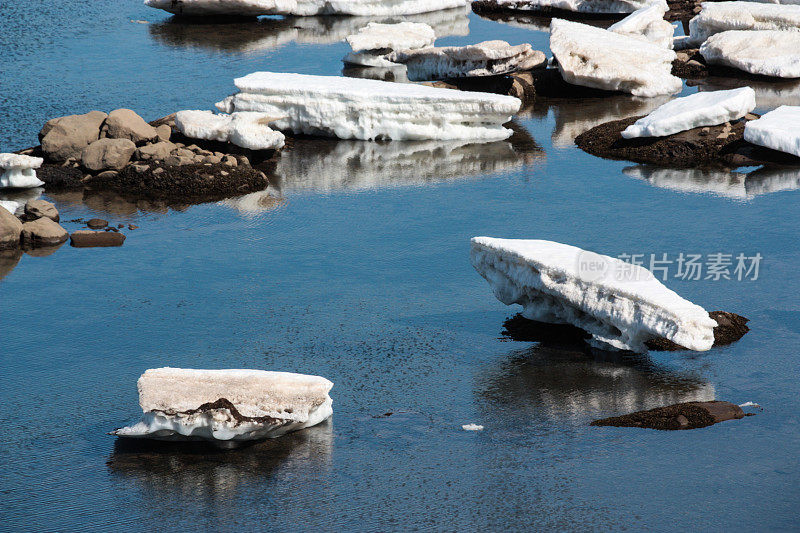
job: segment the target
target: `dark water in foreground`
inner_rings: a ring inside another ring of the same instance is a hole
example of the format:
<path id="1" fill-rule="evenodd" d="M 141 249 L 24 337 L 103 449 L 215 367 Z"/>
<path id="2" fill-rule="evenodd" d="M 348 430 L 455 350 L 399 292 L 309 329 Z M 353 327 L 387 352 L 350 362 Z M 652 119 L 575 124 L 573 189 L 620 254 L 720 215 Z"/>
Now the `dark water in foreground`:
<path id="1" fill-rule="evenodd" d="M 261 196 L 176 210 L 134 205 L 109 197 L 53 196 L 65 220 L 93 216 L 139 225 L 121 249 L 61 249 L 47 257 L 22 256 L 0 264 L 2 342 L 0 384 L 0 528 L 9 530 L 146 529 L 284 530 L 509 529 L 797 530 L 800 441 L 797 347 L 800 342 L 797 270 L 800 212 L 794 176 L 689 175 L 593 158 L 572 147 L 572 137 L 595 123 L 648 111 L 628 98 L 580 103 L 540 102 L 516 121 L 542 151 L 500 144 L 466 149 L 453 144 L 407 147 L 347 143 L 284 154 L 275 184 Z M 201 30 L 165 23 L 166 17 L 135 2 L 63 2 L 4 5 L 0 45 L 8 75 L 0 76 L 0 151 L 30 145 L 47 117 L 127 106 L 152 119 L 181 108 L 206 108 L 232 90 L 232 78 L 258 69 L 338 74 L 347 47 L 331 21 L 303 20 L 303 30 L 279 22 Z M 655 353 L 635 359 L 593 358 L 568 348 L 500 341 L 501 321 L 513 311 L 499 303 L 468 262 L 468 238 L 477 235 L 552 239 L 609 254 L 760 253 L 764 258 L 757 281 L 671 279 L 667 285 L 706 308 L 734 311 L 751 318 L 752 332 L 733 346 L 704 353 Z M 289 437 L 222 454 L 125 447 L 104 433 L 138 417 L 136 379 L 146 368 L 166 365 L 207 368 L 251 367 L 320 374 L 335 382 L 332 421 Z M 675 432 L 588 427 L 591 419 L 695 398 L 759 402 L 765 410 L 756 416 L 695 431 Z M 441 45 L 497 38 L 547 47 L 547 34 L 469 16 L 469 34 L 444 38 Z M 791 87 L 760 94 L 765 106 L 796 98 Z M 462 432 L 465 423 L 484 424 L 484 432 Z"/>

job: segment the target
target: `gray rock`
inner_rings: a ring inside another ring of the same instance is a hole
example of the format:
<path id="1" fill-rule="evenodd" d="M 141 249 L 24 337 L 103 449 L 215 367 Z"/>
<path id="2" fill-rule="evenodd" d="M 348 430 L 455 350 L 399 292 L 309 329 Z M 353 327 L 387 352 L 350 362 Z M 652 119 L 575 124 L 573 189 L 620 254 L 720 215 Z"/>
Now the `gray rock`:
<path id="1" fill-rule="evenodd" d="M 170 126 L 166 124 L 163 124 L 155 128 L 157 133 L 158 139 L 161 141 L 169 141 L 171 136 L 172 130 Z"/>
<path id="2" fill-rule="evenodd" d="M 186 165 L 194 163 L 194 157 L 187 157 L 174 154 L 169 156 L 165 159 L 164 163 L 169 166 L 179 166 Z"/>
<path id="3" fill-rule="evenodd" d="M 69 235 L 65 229 L 49 218 L 44 217 L 35 220 L 26 222 L 22 224 L 21 239 L 23 246 L 32 248 L 57 245 L 66 241 Z"/>
<path id="4" fill-rule="evenodd" d="M 0 208 L 0 250 L 18 248 L 20 244 L 20 236 L 22 228 L 22 224 L 18 218 L 3 208 Z"/>
<path id="5" fill-rule="evenodd" d="M 60 220 L 59 214 L 54 204 L 44 200 L 38 199 L 30 200 L 25 204 L 24 211 L 27 220 L 34 220 L 42 217 L 46 217 L 56 222 Z"/>
<path id="6" fill-rule="evenodd" d="M 82 165 L 89 170 L 121 169 L 127 165 L 136 149 L 135 143 L 128 139 L 119 139 L 104 138 L 95 141 L 84 149 L 81 155 Z"/>
<path id="7" fill-rule="evenodd" d="M 140 144 L 158 138 L 158 134 L 155 128 L 146 123 L 143 118 L 130 109 L 122 109 L 113 110 L 108 116 L 105 123 L 108 128 L 107 135 L 109 138 L 120 139 L 127 139 L 135 143 Z"/>
<path id="8" fill-rule="evenodd" d="M 100 128 L 107 116 L 104 112 L 92 111 L 82 115 L 71 115 L 52 119 L 45 124 L 40 133 L 42 149 L 49 160 L 62 161 L 72 158 L 80 158 L 83 149 L 93 142 L 99 139 L 100 133 Z"/>
<path id="9" fill-rule="evenodd" d="M 203 163 L 213 164 L 217 164 L 221 163 L 222 159 L 222 157 L 214 155 L 208 155 L 210 156 L 205 156 L 203 159 Z"/>
<path id="10" fill-rule="evenodd" d="M 161 141 L 156 143 L 143 146 L 137 149 L 137 157 L 142 160 L 164 160 L 177 148 L 174 144 L 168 141 Z"/>
<path id="11" fill-rule="evenodd" d="M 238 161 L 237 160 L 234 156 L 230 155 L 225 155 L 223 158 L 222 162 L 227 165 L 232 167 L 236 167 L 238 165 Z"/>

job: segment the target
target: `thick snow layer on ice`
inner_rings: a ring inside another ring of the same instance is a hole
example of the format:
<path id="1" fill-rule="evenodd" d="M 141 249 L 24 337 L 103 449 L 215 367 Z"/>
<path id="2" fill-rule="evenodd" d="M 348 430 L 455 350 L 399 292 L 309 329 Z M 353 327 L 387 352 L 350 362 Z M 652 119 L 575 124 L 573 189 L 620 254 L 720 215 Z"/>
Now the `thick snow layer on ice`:
<path id="1" fill-rule="evenodd" d="M 712 126 L 740 118 L 756 108 L 755 93 L 749 86 L 736 89 L 708 92 L 701 92 L 675 99 L 661 106 L 648 115 L 638 120 L 622 132 L 622 137 L 628 139 L 639 137 L 661 137 L 703 126 Z"/>
<path id="2" fill-rule="evenodd" d="M 287 432 L 312 426 L 328 418 L 332 412 L 332 400 L 328 394 L 333 384 L 323 377 L 280 372 L 253 370 L 203 370 L 170 368 L 148 369 L 138 380 L 139 399 L 144 415 L 139 423 L 113 432 L 117 436 L 168 439 L 248 440 L 277 437 Z M 219 403 L 221 399 L 227 400 L 233 408 Z"/>
<path id="3" fill-rule="evenodd" d="M 466 0 L 180 0 L 145 0 L 145 5 L 180 15 L 197 16 L 231 15 L 244 16 L 278 15 L 297 16 L 332 15 L 374 16 L 397 16 L 408 15 L 452 8 L 466 5 Z"/>
<path id="4" fill-rule="evenodd" d="M 425 23 L 402 22 L 394 24 L 370 23 L 354 34 L 348 36 L 346 40 L 354 52 L 366 50 L 386 49 L 395 50 L 420 48 L 431 46 L 435 40 L 436 36 L 433 29 Z"/>
<path id="5" fill-rule="evenodd" d="M 40 167 L 43 162 L 42 158 L 33 157 L 10 153 L 0 153 L 0 188 L 31 188 L 43 186 L 45 184 L 36 177 L 35 169 Z"/>
<path id="6" fill-rule="evenodd" d="M 783 5 L 757 2 L 728 1 L 724 2 L 704 2 L 700 13 L 691 19 L 689 23 L 689 33 L 691 42 L 696 46 L 702 43 L 715 34 L 731 30 L 763 30 L 800 31 L 800 5 Z"/>
<path id="7" fill-rule="evenodd" d="M 466 92 L 415 85 L 351 78 L 263 72 L 257 72 L 235 80 L 235 84 L 240 91 L 217 104 L 219 110 L 225 112 L 254 111 L 282 117 L 273 123 L 277 129 L 302 134 L 312 134 L 349 139 L 373 140 L 380 139 L 404 140 L 449 139 L 501 140 L 510 136 L 512 131 L 502 127 L 519 109 L 521 101 L 514 97 L 474 92 Z"/>
<path id="8" fill-rule="evenodd" d="M 458 47 L 431 47 L 414 50 L 400 50 L 387 55 L 389 61 L 406 65 L 408 80 L 421 81 L 451 78 L 498 75 L 523 70 L 528 70 L 545 66 L 546 60 L 544 53 L 532 49 L 530 44 L 511 45 L 503 40 L 481 42 L 477 44 Z"/>
<path id="9" fill-rule="evenodd" d="M 654 3 L 653 0 L 495 0 L 498 7 L 505 9 L 527 11 L 537 11 L 545 9 L 559 9 L 569 11 L 585 13 L 594 13 L 615 14 L 630 13 Z M 659 3 L 664 0 L 655 0 Z"/>
<path id="10" fill-rule="evenodd" d="M 671 75 L 672 62 L 676 57 L 675 51 L 630 37 L 584 24 L 554 18 L 551 23 L 550 47 L 558 63 L 558 67 L 565 81 L 572 84 L 607 90 L 627 92 L 636 96 L 650 97 L 680 92 L 682 85 L 681 79 Z"/>
<path id="11" fill-rule="evenodd" d="M 228 142 L 240 147 L 253 150 L 276 149 L 283 147 L 285 138 L 283 134 L 270 128 L 268 124 L 276 118 L 264 113 L 240 112 L 229 115 L 219 115 L 210 111 L 198 110 L 184 110 L 176 113 L 175 124 L 179 131 L 190 138 Z"/>
<path id="12" fill-rule="evenodd" d="M 782 106 L 765 114 L 761 118 L 746 123 L 744 133 L 744 139 L 751 143 L 795 155 L 800 157 L 800 106 Z"/>
<path id="13" fill-rule="evenodd" d="M 523 317 L 549 323 L 567 323 L 581 328 L 591 334 L 597 345 L 641 352 L 647 351 L 644 342 L 659 335 L 692 350 L 705 351 L 713 345 L 713 329 L 717 324 L 703 308 L 684 299 L 664 286 L 645 268 L 568 245 L 542 240 L 519 240 L 476 237 L 472 239 L 471 258 L 473 266 L 489 282 L 496 297 L 506 305 L 519 304 L 523 306 Z"/>
<path id="14" fill-rule="evenodd" d="M 785 78 L 800 78 L 800 32 L 791 32 L 771 30 L 759 31 L 728 31 L 712 35 L 700 48 L 700 53 L 708 63 L 730 66 L 753 74 Z"/>
<path id="15" fill-rule="evenodd" d="M 668 10 L 666 1 L 662 1 L 637 10 L 609 27 L 609 31 L 637 39 L 647 41 L 661 47 L 672 48 L 673 44 L 674 26 L 663 18 Z"/>

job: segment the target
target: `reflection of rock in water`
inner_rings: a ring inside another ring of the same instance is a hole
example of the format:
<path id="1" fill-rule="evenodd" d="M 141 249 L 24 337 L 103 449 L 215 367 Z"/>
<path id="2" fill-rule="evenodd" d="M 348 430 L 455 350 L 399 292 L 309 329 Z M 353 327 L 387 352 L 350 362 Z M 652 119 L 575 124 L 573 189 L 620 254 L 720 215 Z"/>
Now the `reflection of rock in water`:
<path id="1" fill-rule="evenodd" d="M 697 86 L 700 92 L 723 90 L 738 88 L 748 86 L 754 89 L 756 97 L 757 110 L 769 110 L 783 105 L 796 106 L 800 105 L 800 80 L 788 80 L 764 81 L 745 79 L 710 77 L 692 80 L 691 85 Z"/>
<path id="2" fill-rule="evenodd" d="M 182 21 L 178 18 L 172 18 L 165 22 L 149 25 L 150 34 L 154 39 L 168 46 L 201 48 L 223 52 L 234 52 L 251 53 L 275 49 L 292 42 L 303 44 L 330 44 L 339 42 L 371 22 L 396 22 L 405 21 L 425 23 L 433 27 L 437 37 L 469 35 L 469 20 L 463 7 L 446 10 L 401 17 L 402 20 L 391 17 L 365 17 L 327 16 L 315 17 L 263 18 L 255 21 L 221 24 Z"/>
<path id="3" fill-rule="evenodd" d="M 179 443 L 126 439 L 118 439 L 115 443 L 113 452 L 106 463 L 114 476 L 139 485 L 147 494 L 149 499 L 160 499 L 164 504 L 175 498 L 218 498 L 229 499 L 239 486 L 257 483 L 270 484 L 275 474 L 284 469 L 312 470 L 317 473 L 324 472 L 329 464 L 332 447 L 332 422 L 327 422 L 318 426 L 286 435 L 282 437 L 223 451 L 214 448 L 204 443 Z"/>
<path id="4" fill-rule="evenodd" d="M 17 249 L 12 250 L 4 250 L 0 251 L 0 281 L 15 268 L 19 262 L 23 254 L 21 250 Z"/>
<path id="5" fill-rule="evenodd" d="M 730 198 L 747 199 L 763 194 L 800 188 L 800 168 L 769 168 L 763 167 L 749 173 L 712 169 L 672 169 L 659 167 L 652 165 L 636 165 L 623 169 L 624 175 L 645 181 L 657 187 L 692 193 L 707 193 Z"/>
<path id="6" fill-rule="evenodd" d="M 87 189 L 80 191 L 48 192 L 47 197 L 59 206 L 85 206 L 98 213 L 103 213 L 109 215 L 127 217 L 135 217 L 141 212 L 166 214 L 170 209 L 177 210 L 184 210 L 187 206 L 170 204 L 169 206 L 161 202 L 155 202 L 144 200 L 131 201 L 112 191 L 94 191 Z"/>
<path id="7" fill-rule="evenodd" d="M 452 179 L 483 175 L 529 165 L 544 158 L 544 153 L 524 129 L 512 123 L 515 134 L 507 141 L 476 143 L 472 141 L 398 141 L 384 142 L 342 141 L 322 139 L 297 139 L 281 153 L 274 180 L 270 177 L 271 184 L 281 192 L 293 190 L 313 190 L 324 191 L 342 189 L 354 190 L 397 186 L 422 185 Z"/>
<path id="8" fill-rule="evenodd" d="M 554 420 L 571 419 L 580 423 L 585 419 L 632 412 L 687 401 L 705 401 L 714 399 L 714 387 L 693 374 L 684 372 L 678 373 L 656 365 L 643 356 L 637 356 L 607 353 L 591 357 L 580 351 L 536 346 L 529 349 L 515 352 L 510 357 L 482 374 L 479 393 L 488 416 L 509 418 L 512 423 L 522 418 L 528 424 L 531 419 L 542 418 Z"/>
<path id="9" fill-rule="evenodd" d="M 550 109 L 554 112 L 555 124 L 551 138 L 554 146 L 571 146 L 577 136 L 600 124 L 629 117 L 648 114 L 656 108 L 670 100 L 669 96 L 650 98 L 640 98 L 632 96 L 620 95 L 603 98 L 589 98 L 578 100 L 557 100 L 542 98 L 535 101 L 532 114 L 536 116 L 545 116 Z"/>

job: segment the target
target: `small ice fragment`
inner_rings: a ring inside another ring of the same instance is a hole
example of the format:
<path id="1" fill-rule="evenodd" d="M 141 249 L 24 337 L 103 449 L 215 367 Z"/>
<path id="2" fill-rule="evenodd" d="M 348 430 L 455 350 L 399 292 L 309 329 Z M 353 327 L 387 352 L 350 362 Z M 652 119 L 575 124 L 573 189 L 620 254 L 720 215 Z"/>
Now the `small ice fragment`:
<path id="1" fill-rule="evenodd" d="M 473 423 L 469 424 L 462 425 L 462 429 L 466 431 L 480 431 L 484 429 L 484 425 L 472 424 Z"/>
<path id="2" fill-rule="evenodd" d="M 45 183 L 38 179 L 36 175 L 35 169 L 40 167 L 43 162 L 42 158 L 10 153 L 0 153 L 0 188 L 33 188 L 42 186 Z"/>

